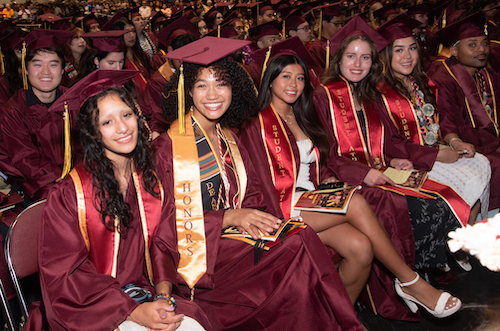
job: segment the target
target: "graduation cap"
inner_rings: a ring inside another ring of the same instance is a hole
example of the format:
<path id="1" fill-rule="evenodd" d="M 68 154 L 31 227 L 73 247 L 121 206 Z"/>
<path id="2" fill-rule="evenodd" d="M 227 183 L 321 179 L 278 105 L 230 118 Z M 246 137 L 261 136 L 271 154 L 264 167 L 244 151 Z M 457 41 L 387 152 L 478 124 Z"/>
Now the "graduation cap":
<path id="1" fill-rule="evenodd" d="M 455 22 L 438 31 L 437 34 L 442 40 L 446 40 L 449 44 L 454 46 L 458 42 L 463 39 L 474 37 L 485 36 L 485 28 L 486 20 L 481 13 L 477 12 L 461 20 Z"/>
<path id="2" fill-rule="evenodd" d="M 167 58 L 180 61 L 181 65 L 179 69 L 180 73 L 179 77 L 177 97 L 178 95 L 178 110 L 179 130 L 181 134 L 185 134 L 185 121 L 184 84 L 183 65 L 187 63 L 196 64 L 204 66 L 207 66 L 233 53 L 239 49 L 251 43 L 250 41 L 214 37 L 206 36 L 166 54 Z"/>
<path id="3" fill-rule="evenodd" d="M 383 18 L 386 19 L 390 16 L 399 14 L 397 2 L 393 2 L 373 12 L 374 17 L 379 19 L 379 20 Z"/>
<path id="4" fill-rule="evenodd" d="M 141 72 L 134 70 L 95 70 L 74 85 L 60 96 L 51 106 L 48 111 L 53 112 L 63 110 L 64 128 L 64 163 L 61 178 L 65 177 L 71 169 L 71 148 L 70 125 L 70 112 L 76 114 L 82 106 L 89 98 L 98 94 L 112 87 L 122 86 Z"/>
<path id="5" fill-rule="evenodd" d="M 429 11 L 429 4 L 423 3 L 421 4 L 410 6 L 406 8 L 407 10 L 406 14 L 409 16 L 420 14 L 423 15 L 423 14 L 427 14 Z"/>
<path id="6" fill-rule="evenodd" d="M 68 30 L 72 28 L 71 20 L 74 19 L 71 17 L 66 17 L 53 23 L 53 28 L 57 30 Z"/>
<path id="7" fill-rule="evenodd" d="M 3 52 L 7 52 L 13 49 L 15 45 L 21 42 L 28 33 L 18 28 L 13 31 L 0 39 L 0 71 L 2 75 L 5 74 L 5 69 L 4 56 Z"/>
<path id="8" fill-rule="evenodd" d="M 409 37 L 413 35 L 412 30 L 419 27 L 422 23 L 410 17 L 405 14 L 400 14 L 391 20 L 387 22 L 378 28 L 377 32 L 383 36 L 389 43 L 395 40 Z"/>
<path id="9" fill-rule="evenodd" d="M 63 18 L 59 16 L 51 13 L 47 13 L 39 16 L 39 18 L 43 21 L 45 21 L 51 23 L 55 22 L 62 19 Z"/>
<path id="10" fill-rule="evenodd" d="M 82 29 L 86 30 L 85 29 L 85 27 L 89 27 L 89 30 L 91 26 L 97 24 L 99 25 L 99 29 L 101 29 L 100 23 L 98 22 L 97 17 L 93 14 L 92 13 L 85 16 L 82 21 Z"/>
<path id="11" fill-rule="evenodd" d="M 272 35 L 280 35 L 280 32 L 279 27 L 280 23 L 275 21 L 271 21 L 273 22 L 268 22 L 263 24 L 257 25 L 249 29 L 248 32 L 249 39 L 256 43 L 259 39 L 265 36 Z"/>
<path id="12" fill-rule="evenodd" d="M 198 38 L 200 35 L 199 31 L 193 25 L 184 15 L 179 18 L 175 18 L 173 22 L 168 25 L 156 34 L 158 41 L 166 47 L 170 46 L 170 43 L 177 37 L 181 35 L 188 34 L 192 35 Z"/>
<path id="13" fill-rule="evenodd" d="M 232 24 L 238 20 L 239 22 L 239 18 L 233 18 L 233 19 L 220 25 L 215 29 L 206 34 L 208 35 L 206 36 L 211 36 L 221 38 L 232 38 L 238 36 L 238 32 L 236 31 L 232 25 Z"/>
<path id="14" fill-rule="evenodd" d="M 336 52 L 343 40 L 349 37 L 354 36 L 364 36 L 368 37 L 374 41 L 377 47 L 377 51 L 379 52 L 385 48 L 389 43 L 376 31 L 370 26 L 358 15 L 357 15 L 352 19 L 340 30 L 329 40 L 329 48 L 327 45 L 327 54 L 329 51 L 332 55 Z"/>
<path id="15" fill-rule="evenodd" d="M 92 38 L 93 48 L 100 51 L 113 52 L 124 52 L 124 47 L 123 42 L 121 37 L 130 31 L 124 30 L 111 30 L 107 31 L 103 31 L 91 32 L 83 34 L 82 37 L 87 38 Z"/>
<path id="16" fill-rule="evenodd" d="M 285 30 L 286 34 L 289 34 L 289 31 L 295 29 L 300 25 L 308 22 L 301 16 L 297 16 L 299 15 L 292 14 L 285 19 Z"/>
<path id="17" fill-rule="evenodd" d="M 309 51 L 301 41 L 299 37 L 295 36 L 296 37 L 289 38 L 266 48 L 260 49 L 250 53 L 250 57 L 258 64 L 262 65 L 262 77 L 266 69 L 268 62 L 274 58 L 280 55 L 286 54 L 290 55 L 294 55 L 302 59 L 309 69 L 317 70 L 321 70 L 320 65 L 314 60 Z"/>
<path id="18" fill-rule="evenodd" d="M 123 12 L 117 11 L 113 17 L 105 24 L 101 27 L 101 30 L 113 30 L 113 29 L 115 22 L 124 17 L 126 16 L 122 13 Z"/>
<path id="19" fill-rule="evenodd" d="M 261 2 L 259 5 L 259 15 L 261 15 L 266 11 L 270 10 L 275 11 L 275 7 L 271 1 L 269 0 L 268 0 Z"/>
<path id="20" fill-rule="evenodd" d="M 152 11 L 151 21 L 150 19 L 151 24 L 151 28 L 153 32 L 156 32 L 156 29 L 160 26 L 162 26 L 162 22 L 168 21 L 167 17 L 160 11 L 157 11 L 153 16 L 153 12 Z"/>

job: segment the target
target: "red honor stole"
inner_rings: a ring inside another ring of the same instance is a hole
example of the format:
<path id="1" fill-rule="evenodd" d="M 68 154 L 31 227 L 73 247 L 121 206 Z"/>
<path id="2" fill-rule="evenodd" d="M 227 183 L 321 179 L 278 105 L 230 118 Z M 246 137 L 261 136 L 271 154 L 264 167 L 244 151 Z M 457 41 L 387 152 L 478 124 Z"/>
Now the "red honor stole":
<path id="1" fill-rule="evenodd" d="M 259 117 L 262 137 L 268 160 L 274 185 L 278 196 L 281 210 L 285 219 L 290 218 L 293 213 L 293 201 L 296 185 L 297 171 L 296 166 L 296 162 L 291 144 L 283 123 L 280 117 L 276 112 L 272 104 L 259 113 Z M 316 177 L 314 181 L 318 186 L 319 174 L 319 151 L 315 146 L 316 160 Z"/>
<path id="2" fill-rule="evenodd" d="M 92 174 L 84 169 L 83 164 L 76 167 L 69 173 L 73 180 L 75 187 L 77 198 L 79 224 L 82 235 L 89 253 L 89 257 L 99 273 L 109 275 L 116 278 L 118 266 L 118 255 L 120 243 L 119 222 L 118 218 L 114 220 L 115 230 L 110 232 L 102 222 L 101 214 L 95 207 L 95 194 L 92 179 Z M 159 224 L 164 193 L 160 183 L 160 188 L 161 200 L 154 197 L 146 191 L 140 183 L 141 176 L 134 169 L 133 174 L 133 179 L 137 197 L 145 246 L 145 257 L 146 269 L 150 283 L 153 284 L 152 265 L 149 250 L 151 240 L 155 234 Z"/>
<path id="3" fill-rule="evenodd" d="M 329 101 L 333 130 L 338 142 L 338 154 L 345 156 L 355 161 L 361 162 L 369 166 L 374 166 L 378 168 L 385 164 L 384 155 L 384 139 L 385 129 L 377 114 L 375 109 L 368 105 L 364 105 L 364 113 L 367 135 L 368 140 L 365 140 L 362 128 L 353 105 L 352 92 L 348 82 L 341 78 L 341 80 L 323 86 L 326 90 Z"/>
<path id="4" fill-rule="evenodd" d="M 382 95 L 386 109 L 392 121 L 398 129 L 398 132 L 407 139 L 416 144 L 424 145 L 423 139 L 420 133 L 420 126 L 412 104 L 407 98 L 388 86 L 384 86 Z"/>
<path id="5" fill-rule="evenodd" d="M 485 80 L 485 87 L 491 94 L 493 100 L 492 115 L 490 116 L 486 110 L 482 102 L 482 96 L 473 77 L 469 73 L 454 57 L 442 63 L 447 71 L 461 87 L 465 95 L 465 102 L 469 118 L 473 128 L 482 129 L 487 131 L 495 136 L 499 136 L 498 123 L 496 123 L 497 118 L 496 99 L 490 76 L 487 70 L 481 68 L 481 72 Z"/>

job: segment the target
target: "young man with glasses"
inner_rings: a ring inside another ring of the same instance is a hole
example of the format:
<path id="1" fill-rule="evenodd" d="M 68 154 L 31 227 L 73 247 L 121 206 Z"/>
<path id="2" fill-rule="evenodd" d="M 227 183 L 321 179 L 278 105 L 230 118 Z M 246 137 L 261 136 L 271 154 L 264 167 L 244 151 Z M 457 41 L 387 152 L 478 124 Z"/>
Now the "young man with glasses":
<path id="1" fill-rule="evenodd" d="M 324 68 L 327 60 L 326 57 L 325 45 L 329 39 L 333 37 L 344 25 L 345 21 L 345 17 L 341 10 L 340 5 L 336 4 L 333 5 L 325 5 L 314 8 L 317 13 L 316 17 L 322 17 L 321 28 L 321 35 L 315 39 L 311 46 L 310 51 L 315 60 Z"/>
<path id="2" fill-rule="evenodd" d="M 299 16 L 289 16 L 285 21 L 285 30 L 290 37 L 298 36 L 304 45 L 309 48 L 310 47 L 313 36 L 311 28 L 309 24 L 303 17 Z"/>

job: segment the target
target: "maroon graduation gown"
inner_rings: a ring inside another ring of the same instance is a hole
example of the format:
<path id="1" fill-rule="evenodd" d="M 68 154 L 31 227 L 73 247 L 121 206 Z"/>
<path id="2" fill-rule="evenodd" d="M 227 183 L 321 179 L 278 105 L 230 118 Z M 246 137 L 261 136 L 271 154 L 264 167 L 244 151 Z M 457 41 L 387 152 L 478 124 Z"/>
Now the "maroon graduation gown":
<path id="1" fill-rule="evenodd" d="M 26 330 L 41 330 L 41 323 L 45 324 L 43 329 L 58 330 L 115 330 L 139 304 L 120 289 L 130 283 L 149 289 L 154 295 L 154 290 L 149 283 L 145 272 L 144 251 L 144 241 L 133 179 L 130 180 L 125 200 L 129 204 L 133 219 L 130 228 L 126 230 L 125 235 L 121 238 L 118 259 L 117 277 L 99 273 L 90 259 L 79 225 L 77 199 L 72 178 L 68 176 L 50 191 L 40 227 L 39 246 L 39 255 L 40 277 L 43 301 L 40 307 L 31 311 Z M 178 297 L 176 313 L 183 313 L 196 319 L 209 330 L 210 326 L 207 318 L 196 304 Z M 162 252 L 161 265 L 155 264 L 159 260 L 152 251 L 153 269 L 165 269 L 165 273 L 175 273 L 176 267 L 172 255 L 177 254 L 174 247 L 168 247 Z M 157 231 L 173 231 L 175 224 L 170 224 L 175 206 L 171 203 L 164 203 L 161 213 L 161 220 Z M 173 195 L 167 191 L 165 195 L 166 201 L 171 200 Z M 162 183 L 169 188 L 173 183 Z M 159 178 L 169 178 L 164 175 Z M 41 312 L 45 312 L 43 318 Z M 155 236 L 153 243 L 157 240 Z"/>
<path id="2" fill-rule="evenodd" d="M 324 246 L 310 227 L 288 238 L 285 242 L 264 253 L 255 267 L 253 246 L 237 240 L 220 238 L 225 210 L 204 212 L 205 229 L 207 246 L 207 270 L 195 287 L 194 300 L 210 318 L 214 330 L 362 330 L 358 320 L 337 272 L 330 259 Z M 270 202 L 264 200 L 258 180 L 246 151 L 238 142 L 248 176 L 248 183 L 245 199 L 242 204 L 242 208 L 255 208 L 263 210 Z M 189 297 L 189 290 L 184 281 L 179 277 L 175 292 L 185 297 Z M 157 145 L 157 153 L 171 153 L 171 142 L 166 140 Z M 177 242 L 176 232 L 158 233 L 165 243 Z M 235 195 L 236 180 L 232 171 L 227 172 L 231 184 L 230 197 Z M 155 279 L 162 280 L 170 279 L 160 271 L 155 273 Z"/>
<path id="3" fill-rule="evenodd" d="M 323 37 L 319 38 L 316 38 L 311 45 L 310 49 L 309 50 L 311 54 L 318 64 L 324 69 L 326 64 L 326 47 L 327 39 Z"/>
<path id="4" fill-rule="evenodd" d="M 6 103 L 10 98 L 10 96 L 11 98 L 9 85 L 10 85 L 6 76 L 0 76 L 0 105 L 2 105 Z"/>
<path id="5" fill-rule="evenodd" d="M 434 62 L 430 76 L 438 88 L 438 107 L 440 114 L 440 127 L 443 137 L 450 133 L 455 133 L 464 141 L 473 144 L 477 151 L 485 155 L 490 161 L 492 173 L 491 178 L 491 183 L 496 183 L 500 182 L 500 153 L 496 151 L 500 146 L 500 138 L 496 136 L 493 124 L 480 128 L 478 127 L 474 128 L 469 116 L 465 101 L 465 94 L 461 85 L 467 86 L 473 78 L 470 76 L 462 75 L 466 81 L 462 82 L 462 78 L 458 77 L 460 84 L 450 75 L 442 62 Z M 490 190 L 490 210 L 495 209 L 500 207 L 500 186 L 496 185 L 491 185 Z M 494 91 L 497 97 L 495 101 L 497 105 L 500 100 L 498 96 L 500 92 L 500 83 L 496 75 L 491 69 L 487 69 L 490 74 Z M 455 57 L 451 57 L 444 61 L 452 71 L 454 68 L 465 70 Z M 488 116 L 485 111 L 482 119 Z M 495 121 L 498 123 L 498 117 Z M 479 122 L 477 118 L 474 119 Z"/>
<path id="6" fill-rule="evenodd" d="M 61 176 L 64 160 L 63 109 L 50 113 L 45 105 L 37 104 L 27 107 L 26 96 L 26 90 L 20 89 L 3 107 L 0 115 L 1 141 L 0 158 L 8 162 L 8 166 L 15 168 L 22 176 L 22 185 L 29 197 L 41 198 L 45 197 L 52 184 Z M 74 123 L 77 110 L 71 110 L 71 122 Z M 11 173 L 9 169 L 5 169 L 8 175 L 16 176 L 18 173 Z M 62 93 L 66 92 L 66 88 L 59 87 Z"/>
<path id="7" fill-rule="evenodd" d="M 393 244 L 398 252 L 410 267 L 414 267 L 414 243 L 406 200 L 405 198 L 396 194 L 376 188 L 364 187 L 359 193 L 367 200 L 387 232 Z M 415 315 L 411 315 L 407 308 L 395 293 L 393 277 L 379 262 L 375 261 L 368 284 L 378 313 L 387 318 L 402 320 L 415 320 Z M 281 214 L 278 203 L 278 198 L 273 184 L 262 137 L 259 118 L 255 117 L 247 121 L 240 133 L 242 142 L 252 157 L 252 161 L 259 175 L 266 201 L 273 201 L 276 211 Z M 362 185 L 362 181 L 369 169 L 367 166 L 335 154 L 335 146 L 332 147 L 327 166 L 321 166 L 321 180 L 333 176 L 351 185 Z M 287 125 L 283 123 L 290 141 L 298 169 L 300 162 L 300 158 L 295 138 Z M 312 164 L 310 171 L 315 172 L 315 164 Z"/>
<path id="8" fill-rule="evenodd" d="M 163 89 L 172 75 L 173 74 L 169 65 L 161 68 L 162 72 L 158 70 L 154 72 L 150 79 L 148 79 L 144 95 L 144 101 L 147 105 L 143 110 L 145 115 L 150 117 L 149 123 L 153 131 L 163 132 L 168 129 L 168 125 L 163 117 L 162 108 L 161 104 L 163 100 L 162 93 Z"/>

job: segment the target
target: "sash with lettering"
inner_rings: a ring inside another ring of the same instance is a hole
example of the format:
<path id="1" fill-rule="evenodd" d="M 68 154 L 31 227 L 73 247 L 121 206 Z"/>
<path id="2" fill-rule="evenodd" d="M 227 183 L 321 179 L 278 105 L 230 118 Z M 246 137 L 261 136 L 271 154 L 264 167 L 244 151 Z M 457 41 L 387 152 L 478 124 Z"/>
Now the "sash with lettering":
<path id="1" fill-rule="evenodd" d="M 455 79 L 462 89 L 465 95 L 465 102 L 469 118 L 473 128 L 482 129 L 497 137 L 499 134 L 499 130 L 497 120 L 497 114 L 496 99 L 490 75 L 486 69 L 481 69 L 480 71 L 485 81 L 485 86 L 486 90 L 492 99 L 491 106 L 491 116 L 487 111 L 482 101 L 482 97 L 475 80 L 459 61 L 452 57 L 442 63 L 449 74 Z"/>
<path id="2" fill-rule="evenodd" d="M 279 200 L 281 210 L 285 219 L 291 218 L 293 211 L 293 201 L 296 185 L 297 169 L 292 147 L 280 116 L 276 112 L 271 103 L 271 105 L 259 113 L 260 124 L 262 129 L 261 132 L 263 141 L 271 171 L 273 181 Z M 319 174 L 319 151 L 315 146 L 316 160 L 316 174 L 315 182 L 318 186 Z"/>
<path id="3" fill-rule="evenodd" d="M 407 139 L 416 144 L 421 145 L 425 145 L 420 131 L 420 126 L 412 104 L 407 98 L 388 86 L 383 86 L 383 100 L 390 118 L 397 128 L 399 133 Z"/>
<path id="4" fill-rule="evenodd" d="M 385 165 L 384 154 L 384 139 L 385 129 L 377 114 L 376 110 L 370 108 L 370 106 L 364 105 L 363 115 L 364 115 L 367 139 L 363 137 L 363 129 L 353 106 L 352 91 L 347 81 L 341 77 L 341 80 L 330 83 L 324 87 L 329 98 L 330 110 L 333 129 L 338 142 L 338 155 L 342 155 L 370 166 L 378 168 Z"/>
<path id="5" fill-rule="evenodd" d="M 384 137 L 385 131 L 384 126 L 379 117 L 376 110 L 370 105 L 364 105 L 363 114 L 365 123 L 367 139 L 365 139 L 362 126 L 354 109 L 351 88 L 345 79 L 341 78 L 340 81 L 333 82 L 323 87 L 325 88 L 329 101 L 333 130 L 338 143 L 337 155 L 343 155 L 355 161 L 361 162 L 371 167 L 378 168 L 385 166 L 384 149 Z M 432 196 L 411 188 L 387 185 L 380 186 L 380 188 L 394 192 L 403 195 L 425 198 L 433 198 Z"/>
<path id="6" fill-rule="evenodd" d="M 117 269 L 118 255 L 120 244 L 119 221 L 115 218 L 114 222 L 115 230 L 111 231 L 106 228 L 102 222 L 102 218 L 101 214 L 95 207 L 95 194 L 92 179 L 92 174 L 84 169 L 84 165 L 79 165 L 68 174 L 72 177 L 75 187 L 77 198 L 79 226 L 89 252 L 89 257 L 99 273 L 110 275 L 116 278 L 117 274 Z M 145 257 L 146 271 L 150 282 L 153 286 L 153 280 L 152 267 L 149 249 L 151 241 L 155 234 L 160 221 L 161 212 L 164 195 L 163 189 L 160 183 L 159 188 L 161 199 L 156 198 L 146 191 L 140 183 L 141 175 L 134 169 L 132 175 L 139 207 L 139 211 L 145 246 Z"/>
<path id="7" fill-rule="evenodd" d="M 393 122 L 398 128 L 400 133 L 404 132 L 406 138 L 416 144 L 424 145 L 419 128 L 420 128 L 412 104 L 408 99 L 389 87 L 385 88 L 383 97 L 386 108 Z M 457 218 L 465 225 L 468 220 L 470 212 L 470 207 L 454 189 L 446 185 L 431 179 L 427 178 L 420 190 L 425 192 L 434 193 L 440 196 L 449 206 Z"/>
<path id="8" fill-rule="evenodd" d="M 180 259 L 177 271 L 186 282 L 189 288 L 193 289 L 198 280 L 204 275 L 207 269 L 206 254 L 206 244 L 203 207 L 200 182 L 200 172 L 197 147 L 195 140 L 194 132 L 191 122 L 191 117 L 188 113 L 185 118 L 186 128 L 186 134 L 179 133 L 179 123 L 177 119 L 171 125 L 168 133 L 172 141 L 173 166 L 174 180 L 174 193 L 176 209 L 176 223 L 178 239 L 178 250 L 180 254 Z"/>

